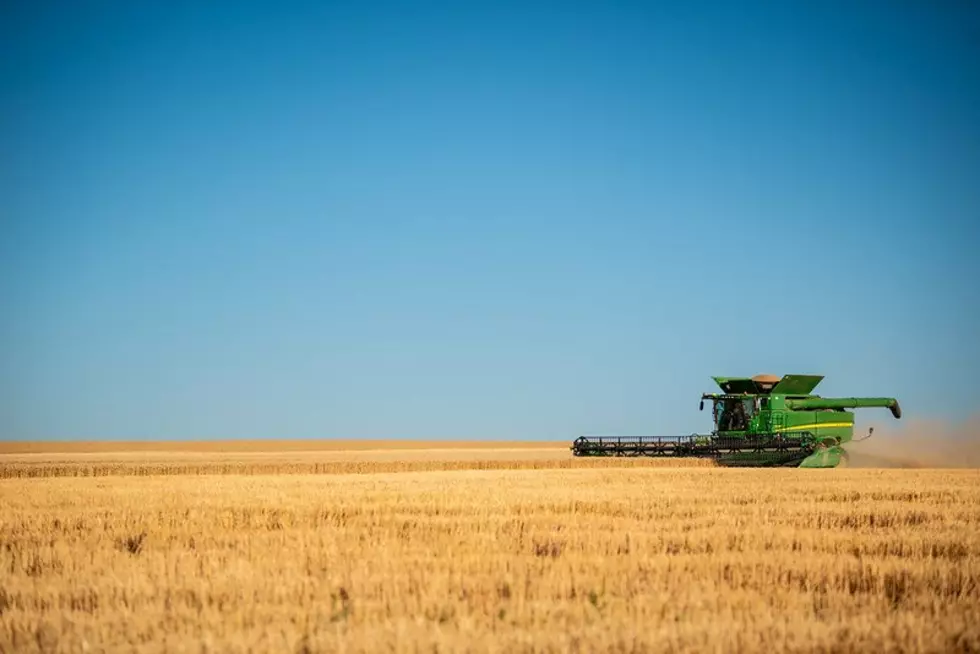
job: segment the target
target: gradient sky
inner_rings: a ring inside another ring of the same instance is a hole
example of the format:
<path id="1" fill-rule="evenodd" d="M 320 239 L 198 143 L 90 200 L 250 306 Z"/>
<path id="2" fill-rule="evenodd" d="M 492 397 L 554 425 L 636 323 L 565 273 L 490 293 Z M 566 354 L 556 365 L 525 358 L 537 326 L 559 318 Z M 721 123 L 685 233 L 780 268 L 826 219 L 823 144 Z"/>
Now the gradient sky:
<path id="1" fill-rule="evenodd" d="M 980 10 L 974 2 L 883 2 L 745 3 L 510 3 L 4 2 L 0 14 L 0 439 L 333 438 L 573 438 L 581 433 L 682 434 L 711 427 L 696 403 L 715 375 L 825 373 L 822 394 L 898 396 L 908 417 L 964 417 L 977 411 L 976 374 L 980 367 Z M 871 409 L 858 420 L 880 420 L 885 410 Z"/>

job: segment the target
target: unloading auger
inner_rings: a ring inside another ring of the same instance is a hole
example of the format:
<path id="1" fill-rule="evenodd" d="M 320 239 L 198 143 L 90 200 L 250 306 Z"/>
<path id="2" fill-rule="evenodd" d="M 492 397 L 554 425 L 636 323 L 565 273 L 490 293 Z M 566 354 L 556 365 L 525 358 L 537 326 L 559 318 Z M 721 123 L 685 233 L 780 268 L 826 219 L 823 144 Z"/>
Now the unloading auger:
<path id="1" fill-rule="evenodd" d="M 854 414 L 846 409 L 861 408 L 888 408 L 896 419 L 901 419 L 901 407 L 894 397 L 858 397 L 826 398 L 811 394 L 824 376 L 791 374 L 781 378 L 770 375 L 758 375 L 754 377 L 712 377 L 723 392 L 702 394 L 700 407 L 703 411 L 706 401 L 711 401 L 714 427 L 710 434 L 694 434 L 683 436 L 579 436 L 570 447 L 576 456 L 708 457 L 723 466 L 833 468 L 848 458 L 843 445 L 854 440 Z"/>

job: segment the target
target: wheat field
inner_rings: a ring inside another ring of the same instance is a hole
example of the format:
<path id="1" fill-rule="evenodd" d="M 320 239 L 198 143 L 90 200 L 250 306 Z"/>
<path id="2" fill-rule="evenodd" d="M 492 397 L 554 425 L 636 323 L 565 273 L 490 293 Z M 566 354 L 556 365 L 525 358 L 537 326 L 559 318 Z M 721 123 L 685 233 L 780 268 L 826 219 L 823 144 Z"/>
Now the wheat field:
<path id="1" fill-rule="evenodd" d="M 291 459 L 214 463 L 184 459 L 137 464 L 142 455 L 99 463 L 105 474 L 75 476 L 69 468 L 92 466 L 91 461 L 0 459 L 0 651 L 293 652 L 595 652 L 963 652 L 980 651 L 980 478 L 978 470 L 760 470 L 678 467 L 631 460 L 576 461 L 555 450 L 551 458 L 416 457 L 408 470 L 395 461 L 336 460 L 317 475 Z M 134 465 L 164 466 L 165 472 L 127 468 Z M 45 475 L 20 474 L 33 465 Z"/>

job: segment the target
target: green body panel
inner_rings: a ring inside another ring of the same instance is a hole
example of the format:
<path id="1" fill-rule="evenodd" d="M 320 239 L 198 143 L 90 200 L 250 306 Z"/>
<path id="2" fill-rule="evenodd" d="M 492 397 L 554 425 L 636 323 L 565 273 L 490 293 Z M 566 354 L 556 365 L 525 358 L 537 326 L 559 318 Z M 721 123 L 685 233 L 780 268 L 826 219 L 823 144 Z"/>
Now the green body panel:
<path id="1" fill-rule="evenodd" d="M 729 439 L 751 439 L 766 434 L 808 434 L 812 439 L 812 452 L 795 463 L 800 467 L 829 468 L 837 467 L 845 454 L 841 446 L 851 441 L 854 435 L 854 413 L 846 409 L 859 408 L 889 408 L 896 419 L 902 415 L 896 398 L 878 397 L 825 398 L 810 394 L 824 378 L 818 375 L 786 375 L 766 391 L 750 377 L 713 377 L 724 393 L 702 395 L 702 401 L 711 399 L 715 427 L 711 436 Z M 729 457 L 731 461 L 741 462 L 751 459 L 751 453 L 740 453 Z M 724 465 L 727 457 L 722 455 L 718 460 Z M 763 466 L 767 462 L 760 459 L 759 464 Z"/>
<path id="2" fill-rule="evenodd" d="M 818 375 L 786 375 L 771 389 L 770 394 L 781 395 L 805 395 L 810 394 L 823 379 L 825 377 Z"/>
<path id="3" fill-rule="evenodd" d="M 802 468 L 835 468 L 840 464 L 844 453 L 841 446 L 837 445 L 818 449 L 809 456 L 804 459 L 798 466 Z"/>

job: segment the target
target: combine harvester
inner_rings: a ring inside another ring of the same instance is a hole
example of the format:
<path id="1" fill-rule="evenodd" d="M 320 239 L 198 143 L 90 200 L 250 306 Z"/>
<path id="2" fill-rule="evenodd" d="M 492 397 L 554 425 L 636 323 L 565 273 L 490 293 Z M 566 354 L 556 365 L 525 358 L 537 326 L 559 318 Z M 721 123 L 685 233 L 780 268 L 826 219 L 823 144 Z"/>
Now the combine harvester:
<path id="1" fill-rule="evenodd" d="M 811 393 L 824 377 L 815 375 L 785 375 L 782 379 L 768 374 L 751 377 L 713 377 L 723 393 L 703 393 L 700 406 L 703 411 L 706 399 L 712 401 L 714 429 L 707 435 L 694 434 L 685 436 L 581 436 L 574 441 L 571 449 L 575 456 L 711 457 L 721 466 L 832 468 L 847 462 L 848 456 L 842 446 L 853 440 L 854 414 L 845 409 L 872 407 L 888 408 L 896 419 L 901 418 L 901 408 L 895 398 L 824 398 Z M 872 436 L 872 427 L 866 436 L 862 440 Z"/>

